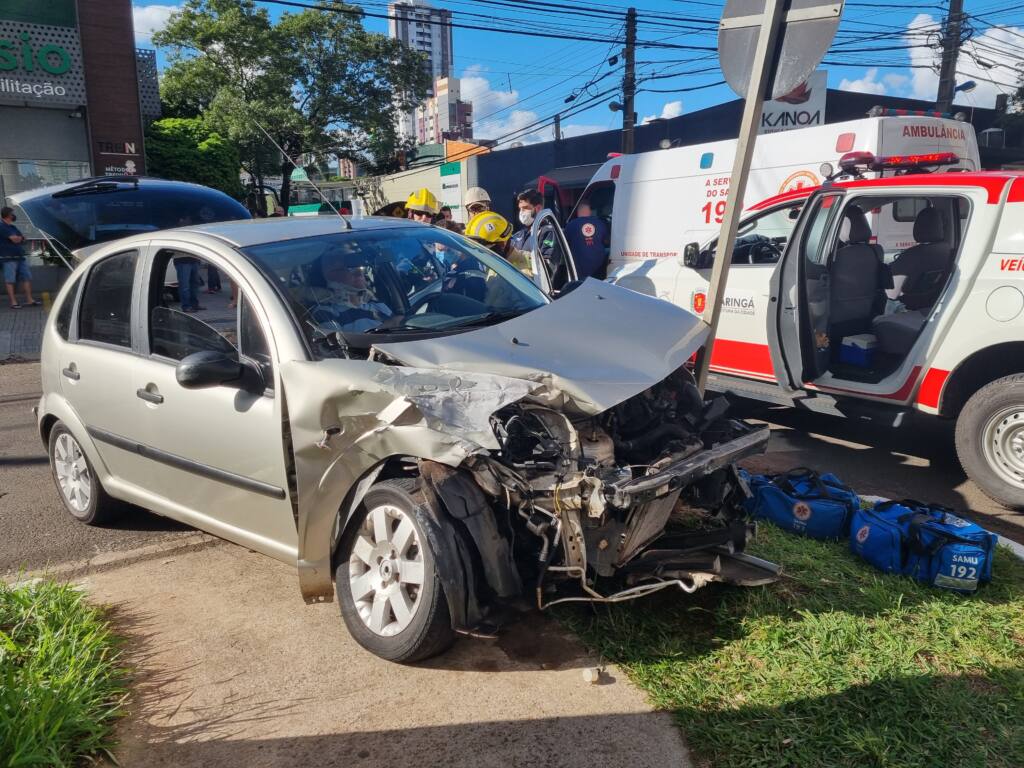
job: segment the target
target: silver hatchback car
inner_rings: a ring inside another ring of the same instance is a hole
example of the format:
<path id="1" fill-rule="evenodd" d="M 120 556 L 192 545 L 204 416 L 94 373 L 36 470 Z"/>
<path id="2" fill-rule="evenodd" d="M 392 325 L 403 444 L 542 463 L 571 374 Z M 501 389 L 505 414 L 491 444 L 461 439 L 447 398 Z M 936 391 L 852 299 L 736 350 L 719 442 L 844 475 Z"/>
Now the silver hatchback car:
<path id="1" fill-rule="evenodd" d="M 97 525 L 135 504 L 295 565 L 306 602 L 339 600 L 342 616 L 358 643 L 386 659 L 409 662 L 442 652 L 459 632 L 490 634 L 522 595 L 545 607 L 561 601 L 619 601 L 671 587 L 690 592 L 714 579 L 754 586 L 774 579 L 776 567 L 741 553 L 750 529 L 739 511 L 745 490 L 731 462 L 764 448 L 768 432 L 725 417 L 723 400 L 704 403 L 684 366 L 707 335 L 702 321 L 668 303 L 590 279 L 555 299 L 492 251 L 444 229 L 393 219 L 318 217 L 204 224 L 135 234 L 90 248 L 58 297 L 45 327 L 38 422 L 62 500 L 74 519 Z"/>

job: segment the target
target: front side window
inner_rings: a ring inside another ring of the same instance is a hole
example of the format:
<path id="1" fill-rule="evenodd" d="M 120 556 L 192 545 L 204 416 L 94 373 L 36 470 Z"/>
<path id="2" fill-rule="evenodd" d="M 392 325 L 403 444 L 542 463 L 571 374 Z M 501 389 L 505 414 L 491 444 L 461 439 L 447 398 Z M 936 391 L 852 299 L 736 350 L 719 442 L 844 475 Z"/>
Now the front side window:
<path id="1" fill-rule="evenodd" d="M 150 350 L 151 354 L 177 361 L 197 352 L 210 351 L 238 357 L 247 357 L 262 368 L 268 387 L 272 381 L 271 355 L 265 335 L 246 295 L 235 288 L 228 279 L 214 264 L 189 252 L 165 250 L 158 253 L 154 264 L 153 283 L 150 289 L 148 309 Z"/>
<path id="2" fill-rule="evenodd" d="M 731 261 L 731 265 L 755 265 L 774 264 L 779 261 L 799 217 L 804 203 L 802 201 L 796 204 L 774 210 L 741 222 L 735 242 Z M 717 246 L 717 240 L 713 240 L 701 253 L 701 265 L 708 267 L 713 263 Z"/>
<path id="3" fill-rule="evenodd" d="M 107 258 L 93 266 L 87 278 L 79 312 L 79 339 L 105 343 L 127 348 L 131 348 L 131 308 L 137 253 L 132 251 Z"/>
<path id="4" fill-rule="evenodd" d="M 317 357 L 339 355 L 338 333 L 346 346 L 364 347 L 417 334 L 455 332 L 468 326 L 500 321 L 547 304 L 548 298 L 517 269 L 491 251 L 447 230 L 434 227 L 402 227 L 394 229 L 351 231 L 256 245 L 242 250 L 280 287 Z"/>

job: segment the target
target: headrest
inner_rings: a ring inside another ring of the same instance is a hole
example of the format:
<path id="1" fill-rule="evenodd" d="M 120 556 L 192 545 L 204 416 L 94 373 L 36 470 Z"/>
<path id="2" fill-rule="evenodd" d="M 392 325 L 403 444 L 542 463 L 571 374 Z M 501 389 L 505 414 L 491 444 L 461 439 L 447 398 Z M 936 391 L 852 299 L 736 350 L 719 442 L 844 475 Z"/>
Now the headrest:
<path id="1" fill-rule="evenodd" d="M 933 207 L 926 207 L 919 212 L 915 220 L 913 230 L 913 238 L 919 243 L 930 243 L 939 242 L 945 240 L 944 219 L 940 211 Z"/>
<path id="2" fill-rule="evenodd" d="M 866 216 L 862 209 L 855 205 L 852 205 L 846 208 L 845 215 L 849 230 L 847 242 L 851 244 L 867 244 L 872 236 L 871 228 Z"/>

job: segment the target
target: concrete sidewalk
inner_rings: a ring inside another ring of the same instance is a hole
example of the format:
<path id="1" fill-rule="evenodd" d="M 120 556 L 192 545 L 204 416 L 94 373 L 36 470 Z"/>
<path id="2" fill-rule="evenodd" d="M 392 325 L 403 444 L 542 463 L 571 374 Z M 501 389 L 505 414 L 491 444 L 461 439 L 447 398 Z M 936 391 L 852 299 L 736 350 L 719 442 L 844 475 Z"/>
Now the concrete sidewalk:
<path id="1" fill-rule="evenodd" d="M 137 671 L 130 714 L 119 727 L 118 763 L 127 766 L 212 766 L 358 765 L 471 766 L 685 767 L 691 765 L 679 731 L 668 714 L 655 713 L 619 669 L 609 668 L 602 685 L 586 684 L 580 670 L 598 663 L 553 622 L 536 614 L 527 615 L 495 641 L 461 639 L 446 655 L 413 668 L 384 662 L 360 649 L 346 632 L 335 603 L 307 606 L 300 600 L 294 569 L 236 546 L 225 544 L 204 550 L 158 558 L 87 577 L 82 581 L 94 599 L 112 604 L 120 630 L 128 636 L 129 662 Z"/>
<path id="2" fill-rule="evenodd" d="M 23 307 L 17 310 L 11 309 L 5 295 L 0 298 L 0 363 L 36 360 L 40 357 L 42 334 L 47 314 L 46 308 L 41 306 L 33 307 Z M 18 294 L 19 301 L 23 298 Z"/>

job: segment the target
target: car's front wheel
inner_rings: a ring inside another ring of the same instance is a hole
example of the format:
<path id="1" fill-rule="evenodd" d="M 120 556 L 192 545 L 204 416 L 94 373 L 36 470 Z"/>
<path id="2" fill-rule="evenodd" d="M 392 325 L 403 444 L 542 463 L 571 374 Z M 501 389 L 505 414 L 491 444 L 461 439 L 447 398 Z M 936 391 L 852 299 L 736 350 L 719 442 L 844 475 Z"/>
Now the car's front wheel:
<path id="1" fill-rule="evenodd" d="M 68 512 L 77 520 L 89 525 L 101 525 L 112 521 L 123 511 L 124 505 L 107 495 L 76 438 L 62 422 L 58 422 L 51 430 L 48 443 L 51 471 L 62 501 Z"/>
<path id="2" fill-rule="evenodd" d="M 1011 509 L 1024 510 L 1024 374 L 1014 374 L 989 383 L 970 397 L 958 416 L 955 433 L 957 453 L 967 474 L 990 498 Z"/>
<path id="3" fill-rule="evenodd" d="M 376 655 L 391 661 L 410 663 L 441 653 L 455 640 L 447 600 L 435 567 L 435 554 L 431 549 L 427 533 L 430 522 L 425 516 L 423 498 L 413 478 L 379 482 L 368 493 L 341 540 L 335 575 L 337 595 L 342 616 L 351 634 L 360 645 Z"/>

